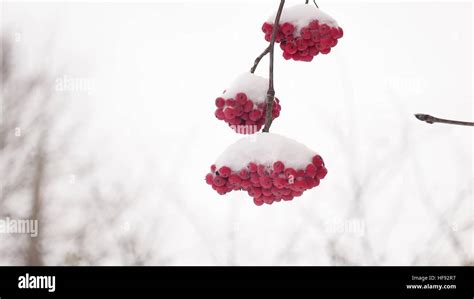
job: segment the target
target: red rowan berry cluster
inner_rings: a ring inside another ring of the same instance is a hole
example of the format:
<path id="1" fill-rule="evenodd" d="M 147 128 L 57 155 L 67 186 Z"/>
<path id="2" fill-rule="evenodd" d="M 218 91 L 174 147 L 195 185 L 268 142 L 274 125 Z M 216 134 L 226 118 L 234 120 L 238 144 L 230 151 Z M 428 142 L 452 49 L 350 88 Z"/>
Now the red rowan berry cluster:
<path id="1" fill-rule="evenodd" d="M 235 190 L 245 190 L 253 199 L 254 203 L 258 206 L 264 204 L 272 204 L 273 202 L 290 201 L 296 197 L 301 196 L 303 192 L 319 185 L 321 179 L 325 177 L 327 173 L 323 160 L 318 154 L 312 158 L 312 162 L 308 163 L 304 169 L 296 169 L 289 167 L 285 167 L 284 163 L 280 161 L 276 161 L 271 168 L 267 165 L 250 162 L 247 167 L 237 170 L 232 170 L 230 167 L 222 166 L 218 169 L 215 165 L 211 165 L 211 172 L 206 175 L 205 179 L 207 184 L 211 185 L 213 189 L 222 195 Z"/>
<path id="2" fill-rule="evenodd" d="M 343 30 L 339 27 L 331 27 L 326 24 L 320 24 L 318 20 L 314 20 L 297 32 L 295 25 L 287 22 L 279 26 L 275 42 L 280 43 L 280 47 L 283 51 L 283 57 L 287 60 L 292 59 L 296 61 L 312 61 L 313 57 L 319 54 L 326 54 L 330 53 L 332 47 L 336 46 L 339 38 L 343 37 Z M 270 41 L 273 28 L 273 25 L 268 23 L 263 23 L 262 30 L 265 34 L 265 40 Z"/>
<path id="3" fill-rule="evenodd" d="M 220 196 L 232 191 L 242 190 L 247 192 L 257 206 L 283 201 L 290 201 L 320 184 L 320 180 L 324 179 L 327 173 L 323 158 L 302 144 L 288 138 L 268 132 L 273 119 L 279 117 L 281 108 L 280 102 L 275 96 L 273 76 L 274 67 L 274 43 L 280 43 L 285 60 L 312 61 L 313 57 L 319 54 L 328 54 L 343 35 L 343 31 L 331 17 L 311 5 L 297 5 L 284 10 L 285 0 L 280 0 L 278 11 L 269 21 L 263 24 L 262 29 L 269 44 L 256 59 L 249 73 L 243 74 L 220 96 L 215 101 L 215 117 L 225 122 L 239 134 L 255 134 L 263 128 L 263 132 L 243 138 L 228 148 L 211 168 L 211 172 L 206 175 L 205 180 Z M 269 53 L 269 75 L 268 79 L 254 75 L 255 70 L 263 57 Z M 267 107 L 271 107 L 271 113 L 267 113 Z"/>
<path id="4" fill-rule="evenodd" d="M 235 98 L 230 98 L 226 99 L 222 97 L 218 97 L 215 101 L 216 108 L 215 115 L 217 119 L 225 121 L 236 133 L 245 134 L 252 134 L 258 132 L 265 123 L 266 115 L 266 103 L 256 103 L 251 99 L 249 99 L 245 93 L 241 92 L 236 94 Z M 281 107 L 278 98 L 275 98 L 273 103 L 272 112 L 272 117 L 277 118 L 280 114 Z"/>
<path id="5" fill-rule="evenodd" d="M 309 5 L 297 5 L 283 10 L 283 17 L 288 20 L 281 23 L 277 28 L 275 43 L 280 43 L 280 47 L 283 51 L 283 57 L 287 60 L 292 59 L 296 61 L 312 61 L 313 57 L 319 54 L 328 54 L 333 47 L 337 45 L 338 41 L 343 35 L 343 31 L 332 18 L 327 15 L 317 8 Z M 265 39 L 271 42 L 273 27 L 272 22 L 265 22 L 262 27 L 262 30 L 265 34 Z"/>

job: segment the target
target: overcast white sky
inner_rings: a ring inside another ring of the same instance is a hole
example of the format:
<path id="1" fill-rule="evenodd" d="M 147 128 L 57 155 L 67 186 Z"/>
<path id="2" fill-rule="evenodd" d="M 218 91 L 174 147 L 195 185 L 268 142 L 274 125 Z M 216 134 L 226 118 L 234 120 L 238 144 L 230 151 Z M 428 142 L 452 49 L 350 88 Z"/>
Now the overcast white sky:
<path id="1" fill-rule="evenodd" d="M 91 85 L 90 91 L 78 90 L 58 94 L 71 102 L 71 120 L 78 118 L 84 120 L 82 136 L 77 146 L 84 155 L 91 153 L 99 157 L 103 170 L 102 179 L 120 174 L 132 185 L 146 177 L 151 194 L 136 207 L 136 218 L 152 214 L 158 209 L 157 200 L 172 201 L 178 196 L 194 215 L 199 230 L 205 231 L 208 244 L 218 257 L 217 263 L 224 263 L 230 216 L 238 235 L 237 247 L 241 264 L 264 264 L 285 263 L 277 258 L 295 231 L 305 231 L 296 245 L 299 256 L 290 263 L 305 264 L 326 264 L 327 260 L 312 253 L 310 248 L 318 248 L 319 233 L 308 228 L 308 218 L 345 220 L 353 191 L 349 172 L 361 178 L 369 174 L 375 175 L 373 183 L 366 188 L 367 209 L 372 212 L 366 223 L 376 248 L 385 254 L 387 264 L 404 264 L 412 259 L 415 249 L 424 245 L 424 237 L 434 227 L 419 199 L 428 194 L 441 213 L 454 202 L 454 193 L 472 182 L 472 128 L 422 124 L 412 116 L 420 112 L 446 118 L 472 120 L 472 4 L 468 2 L 400 2 L 318 1 L 320 8 L 335 18 L 346 33 L 329 55 L 316 57 L 311 63 L 285 61 L 277 49 L 275 67 L 275 89 L 282 106 L 281 116 L 273 123 L 271 131 L 300 141 L 321 154 L 328 165 L 329 175 L 319 186 L 293 202 L 257 208 L 244 192 L 220 197 L 203 181 L 209 167 L 226 147 L 240 137 L 213 116 L 214 100 L 236 76 L 249 69 L 255 58 L 266 46 L 260 26 L 277 7 L 277 1 L 160 1 L 156 2 L 50 2 L 3 2 L 2 27 L 20 38 L 17 42 L 24 67 L 35 68 L 40 64 L 47 65 L 56 78 L 86 79 Z M 180 252 L 177 264 L 199 264 L 214 263 L 204 248 L 203 242 L 178 215 L 171 227 L 167 250 Z M 401 215 L 390 228 L 390 236 L 383 229 L 396 210 Z M 268 76 L 266 59 L 258 68 L 257 74 Z M 443 262 L 456 263 L 446 255 L 440 249 Z M 300 4 L 304 1 L 287 1 L 287 5 Z M 389 163 L 384 158 L 389 154 L 395 157 Z M 465 212 L 472 215 L 472 203 Z"/>

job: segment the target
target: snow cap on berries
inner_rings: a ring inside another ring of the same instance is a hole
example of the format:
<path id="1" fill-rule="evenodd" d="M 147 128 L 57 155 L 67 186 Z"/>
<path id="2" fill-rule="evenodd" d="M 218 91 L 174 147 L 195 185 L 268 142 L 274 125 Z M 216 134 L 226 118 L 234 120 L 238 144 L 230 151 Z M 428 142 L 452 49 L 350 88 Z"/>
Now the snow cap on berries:
<path id="1" fill-rule="evenodd" d="M 233 169 L 241 169 L 247 166 L 250 162 L 267 165 L 272 168 L 273 163 L 279 161 L 283 162 L 285 167 L 290 167 L 299 169 L 304 168 L 312 162 L 312 158 L 318 154 L 305 145 L 294 140 L 275 133 L 258 133 L 251 136 L 242 138 L 230 146 L 220 155 L 215 164 L 218 168 L 223 166 L 227 166 Z"/>
<path id="2" fill-rule="evenodd" d="M 301 28 L 307 25 L 315 19 L 319 21 L 319 24 L 326 24 L 330 27 L 339 27 L 336 21 L 330 16 L 318 8 L 314 5 L 301 4 L 296 6 L 285 7 L 282 12 L 279 23 L 282 24 L 287 23 L 291 23 L 296 27 L 295 32 L 299 32 Z M 268 19 L 267 23 L 272 25 L 274 21 L 276 16 L 276 12 Z"/>
<path id="3" fill-rule="evenodd" d="M 248 99 L 252 99 L 253 102 L 257 104 L 260 103 L 264 103 L 266 99 L 268 87 L 269 82 L 268 79 L 251 73 L 250 72 L 246 72 L 241 75 L 237 77 L 234 81 L 226 90 L 221 96 L 222 98 L 229 99 L 229 98 L 236 99 L 237 94 L 244 92 Z"/>
<path id="4" fill-rule="evenodd" d="M 321 180 L 326 176 L 327 172 L 322 157 L 302 144 L 280 135 L 268 133 L 261 133 L 250 137 L 243 138 L 229 147 L 218 159 L 215 165 L 211 165 L 211 172 L 206 175 L 205 180 L 216 192 L 222 195 L 234 191 L 246 191 L 258 207 L 264 203 L 270 205 L 275 202 L 290 201 L 300 196 L 305 192 L 319 185 Z"/>

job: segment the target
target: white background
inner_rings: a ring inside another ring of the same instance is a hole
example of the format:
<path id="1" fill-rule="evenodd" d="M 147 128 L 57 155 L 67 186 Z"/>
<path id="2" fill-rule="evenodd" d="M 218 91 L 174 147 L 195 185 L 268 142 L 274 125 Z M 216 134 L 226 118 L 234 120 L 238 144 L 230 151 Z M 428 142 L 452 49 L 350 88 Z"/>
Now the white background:
<path id="1" fill-rule="evenodd" d="M 445 118 L 472 121 L 472 4 L 468 2 L 349 2 L 317 1 L 320 8 L 335 18 L 344 30 L 344 36 L 329 55 L 318 56 L 310 63 L 284 60 L 277 45 L 275 67 L 275 89 L 282 106 L 281 116 L 272 123 L 271 131 L 297 140 L 322 154 L 329 172 L 319 186 L 293 201 L 259 207 L 243 192 L 220 196 L 204 183 L 204 176 L 220 153 L 240 137 L 214 117 L 214 100 L 236 76 L 250 68 L 255 58 L 266 46 L 260 27 L 278 6 L 277 1 L 171 1 L 163 2 L 2 3 L 2 30 L 20 38 L 14 43 L 20 62 L 17 67 L 25 72 L 45 67 L 52 74 L 51 89 L 64 77 L 85 79 L 91 84 L 88 90 L 55 91 L 56 98 L 67 102 L 66 123 L 79 123 L 79 133 L 64 138 L 73 146 L 72 153 L 61 156 L 69 166 L 94 162 L 95 172 L 79 178 L 71 185 L 68 181 L 74 170 L 54 174 L 64 179 L 50 188 L 50 197 L 56 200 L 48 224 L 44 226 L 44 259 L 47 264 L 68 264 L 66 255 L 77 250 L 73 242 L 76 230 L 88 226 L 83 215 L 89 213 L 83 204 L 90 199 L 87 190 L 94 184 L 112 194 L 119 189 L 129 197 L 129 204 L 120 209 L 99 211 L 99 218 L 108 213 L 120 213 L 119 221 L 96 227 L 93 223 L 87 247 L 95 258 L 79 262 L 98 264 L 133 264 L 135 259 L 113 242 L 127 233 L 137 238 L 137 254 L 146 264 L 199 265 L 287 265 L 463 264 L 473 262 L 472 231 L 472 128 L 438 124 L 428 125 L 415 119 L 413 113 L 426 113 Z M 269 75 L 266 57 L 256 70 L 259 75 Z M 0 264 L 18 264 L 20 258 L 0 257 Z M 363 225 L 363 231 L 348 227 L 353 223 Z M 304 3 L 300 1 L 287 1 L 287 6 Z M 346 224 L 345 229 L 334 229 L 334 225 Z"/>

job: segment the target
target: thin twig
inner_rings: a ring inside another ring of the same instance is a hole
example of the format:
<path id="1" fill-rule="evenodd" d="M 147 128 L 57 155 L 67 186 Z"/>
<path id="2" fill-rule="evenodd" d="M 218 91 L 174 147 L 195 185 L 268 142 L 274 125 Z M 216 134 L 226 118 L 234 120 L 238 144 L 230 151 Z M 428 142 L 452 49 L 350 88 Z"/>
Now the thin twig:
<path id="1" fill-rule="evenodd" d="M 474 126 L 474 122 L 470 122 L 451 120 L 443 119 L 431 116 L 432 115 L 422 114 L 415 114 L 415 117 L 420 120 L 423 121 L 424 121 L 430 124 L 437 123 L 442 123 L 454 125 L 470 126 Z"/>
<path id="2" fill-rule="evenodd" d="M 270 50 L 270 46 L 268 46 L 255 60 L 254 64 L 250 70 L 251 73 L 254 73 L 260 61 L 264 56 L 268 54 Z"/>
<path id="3" fill-rule="evenodd" d="M 318 9 L 319 7 L 316 2 L 317 1 L 313 0 L 313 2 Z M 305 4 L 309 4 L 309 0 L 306 0 L 305 3 Z"/>
<path id="4" fill-rule="evenodd" d="M 268 133 L 273 120 L 272 111 L 275 92 L 274 89 L 273 75 L 274 55 L 274 46 L 279 24 L 280 19 L 282 11 L 284 6 L 285 0 L 281 0 L 275 20 L 273 26 L 272 36 L 269 47 L 270 60 L 269 67 L 269 88 L 267 92 L 266 105 L 266 121 L 264 126 L 263 131 Z"/>

